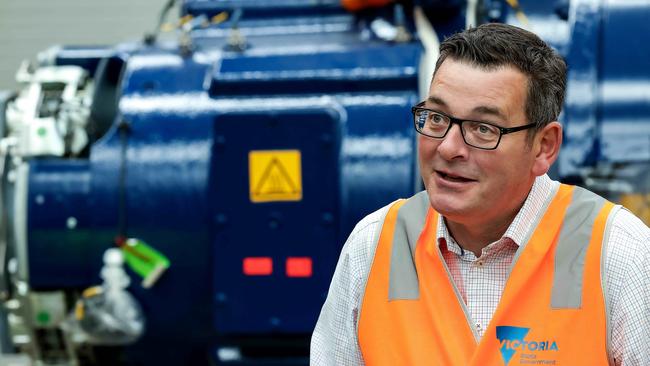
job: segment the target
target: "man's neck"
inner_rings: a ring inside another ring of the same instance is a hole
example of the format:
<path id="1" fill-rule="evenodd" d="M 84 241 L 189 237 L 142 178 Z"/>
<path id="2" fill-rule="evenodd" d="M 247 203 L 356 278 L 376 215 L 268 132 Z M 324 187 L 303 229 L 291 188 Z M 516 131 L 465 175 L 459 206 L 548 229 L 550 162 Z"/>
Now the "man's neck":
<path id="1" fill-rule="evenodd" d="M 474 253 L 476 257 L 480 257 L 483 248 L 494 242 L 499 240 L 504 234 L 518 213 L 521 206 L 519 206 L 517 210 L 497 220 L 492 220 L 488 222 L 470 225 L 445 220 L 449 233 L 454 239 L 464 250 L 468 250 Z"/>
<path id="2" fill-rule="evenodd" d="M 445 222 L 450 234 L 454 239 L 464 250 L 468 250 L 474 253 L 477 257 L 481 257 L 482 249 L 494 242 L 500 240 L 522 208 L 532 189 L 533 183 L 532 181 L 529 188 L 524 195 L 514 201 L 518 203 L 509 209 L 505 208 L 500 211 L 496 210 L 496 215 L 492 216 L 478 215 L 475 217 L 463 217 L 459 220 L 455 220 L 445 217 Z"/>

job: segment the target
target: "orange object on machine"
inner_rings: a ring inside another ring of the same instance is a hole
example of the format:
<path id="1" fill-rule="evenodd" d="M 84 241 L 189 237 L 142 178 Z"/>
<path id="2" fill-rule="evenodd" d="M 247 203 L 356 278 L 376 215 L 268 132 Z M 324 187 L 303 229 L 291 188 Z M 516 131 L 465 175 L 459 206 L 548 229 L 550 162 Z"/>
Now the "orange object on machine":
<path id="1" fill-rule="evenodd" d="M 286 275 L 289 277 L 300 277 L 305 278 L 313 276 L 312 259 L 308 257 L 288 257 L 286 263 Z"/>
<path id="2" fill-rule="evenodd" d="M 243 273 L 248 276 L 270 276 L 273 272 L 273 262 L 272 258 L 268 257 L 248 257 L 243 259 Z"/>
<path id="3" fill-rule="evenodd" d="M 341 0 L 341 3 L 344 8 L 349 11 L 355 12 L 363 9 L 377 7 L 381 7 L 389 4 L 393 2 L 393 0 Z"/>

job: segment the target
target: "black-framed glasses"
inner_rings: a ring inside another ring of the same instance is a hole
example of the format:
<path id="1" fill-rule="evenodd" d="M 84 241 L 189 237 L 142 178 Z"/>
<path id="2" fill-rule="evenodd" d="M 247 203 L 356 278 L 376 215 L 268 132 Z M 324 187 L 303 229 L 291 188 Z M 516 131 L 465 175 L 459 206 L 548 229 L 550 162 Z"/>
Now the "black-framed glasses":
<path id="1" fill-rule="evenodd" d="M 431 109 L 423 108 L 425 102 L 421 102 L 412 108 L 415 128 L 417 132 L 428 137 L 440 139 L 444 138 L 454 123 L 459 125 L 464 142 L 468 145 L 479 149 L 488 150 L 493 150 L 497 148 L 503 135 L 528 129 L 534 127 L 537 123 L 532 123 L 516 127 L 506 128 L 490 123 L 486 122 L 467 120 L 452 117 L 440 112 Z"/>

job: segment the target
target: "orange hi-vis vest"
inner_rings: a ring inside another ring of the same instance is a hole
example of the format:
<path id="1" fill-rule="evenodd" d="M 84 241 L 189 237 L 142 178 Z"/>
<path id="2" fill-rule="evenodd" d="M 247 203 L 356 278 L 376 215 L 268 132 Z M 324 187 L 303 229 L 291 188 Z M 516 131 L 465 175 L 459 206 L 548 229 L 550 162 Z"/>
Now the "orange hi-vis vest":
<path id="1" fill-rule="evenodd" d="M 391 206 L 384 220 L 364 293 L 358 320 L 359 344 L 366 366 L 431 365 L 488 365 L 568 365 L 609 365 L 607 315 L 601 280 L 601 253 L 609 231 L 610 219 L 619 207 L 582 188 L 562 184 L 543 210 L 543 214 L 515 256 L 500 302 L 486 331 L 480 340 L 471 322 L 465 304 L 452 280 L 439 248 L 436 237 L 438 215 L 430 206 L 426 192 L 422 192 L 407 200 L 399 200 Z"/>

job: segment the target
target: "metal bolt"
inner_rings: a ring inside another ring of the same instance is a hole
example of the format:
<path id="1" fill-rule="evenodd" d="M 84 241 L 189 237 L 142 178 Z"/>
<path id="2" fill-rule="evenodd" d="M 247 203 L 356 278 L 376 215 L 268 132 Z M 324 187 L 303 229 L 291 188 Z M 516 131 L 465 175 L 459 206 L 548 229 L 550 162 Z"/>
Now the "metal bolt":
<path id="1" fill-rule="evenodd" d="M 29 344 L 31 341 L 31 339 L 29 335 L 16 335 L 12 337 L 13 343 L 18 345 Z"/>
<path id="2" fill-rule="evenodd" d="M 329 212 L 326 212 L 322 214 L 321 219 L 324 224 L 328 225 L 333 223 L 334 222 L 334 218 L 333 214 Z"/>
<path id="3" fill-rule="evenodd" d="M 215 295 L 215 300 L 219 303 L 223 303 L 227 302 L 227 295 L 224 293 L 220 292 Z"/>
<path id="4" fill-rule="evenodd" d="M 273 327 L 277 327 L 281 324 L 281 320 L 280 319 L 276 317 L 273 317 L 269 319 L 270 323 Z"/>
<path id="5" fill-rule="evenodd" d="M 7 269 L 11 275 L 16 274 L 18 270 L 18 262 L 16 258 L 14 257 L 13 257 L 9 259 L 7 266 Z"/>
<path id="6" fill-rule="evenodd" d="M 70 217 L 66 220 L 66 224 L 67 228 L 71 230 L 76 228 L 78 223 L 76 218 L 74 217 Z"/>
<path id="7" fill-rule="evenodd" d="M 221 213 L 220 213 L 216 215 L 215 215 L 214 219 L 213 219 L 216 225 L 217 224 L 219 226 L 223 226 L 227 224 L 228 220 L 227 216 L 225 214 Z"/>
<path id="8" fill-rule="evenodd" d="M 215 145 L 219 147 L 224 147 L 226 142 L 226 140 L 224 136 L 222 135 L 218 135 L 216 136 L 215 137 Z"/>
<path id="9" fill-rule="evenodd" d="M 26 282 L 22 281 L 18 281 L 16 284 L 17 291 L 19 295 L 26 296 L 28 292 L 29 288 L 28 284 Z"/>
<path id="10" fill-rule="evenodd" d="M 5 307 L 10 310 L 16 310 L 20 308 L 20 301 L 16 299 L 10 299 L 12 300 L 8 300 L 5 304 Z"/>
<path id="11" fill-rule="evenodd" d="M 220 361 L 225 362 L 233 362 L 240 361 L 242 357 L 240 349 L 235 347 L 220 347 L 217 351 L 217 355 Z"/>
<path id="12" fill-rule="evenodd" d="M 488 16 L 490 20 L 497 20 L 501 18 L 501 10 L 499 9 L 490 9 L 488 12 Z"/>
<path id="13" fill-rule="evenodd" d="M 324 133 L 320 135 L 320 140 L 323 145 L 326 146 L 330 145 L 332 142 L 332 136 L 328 133 Z"/>

